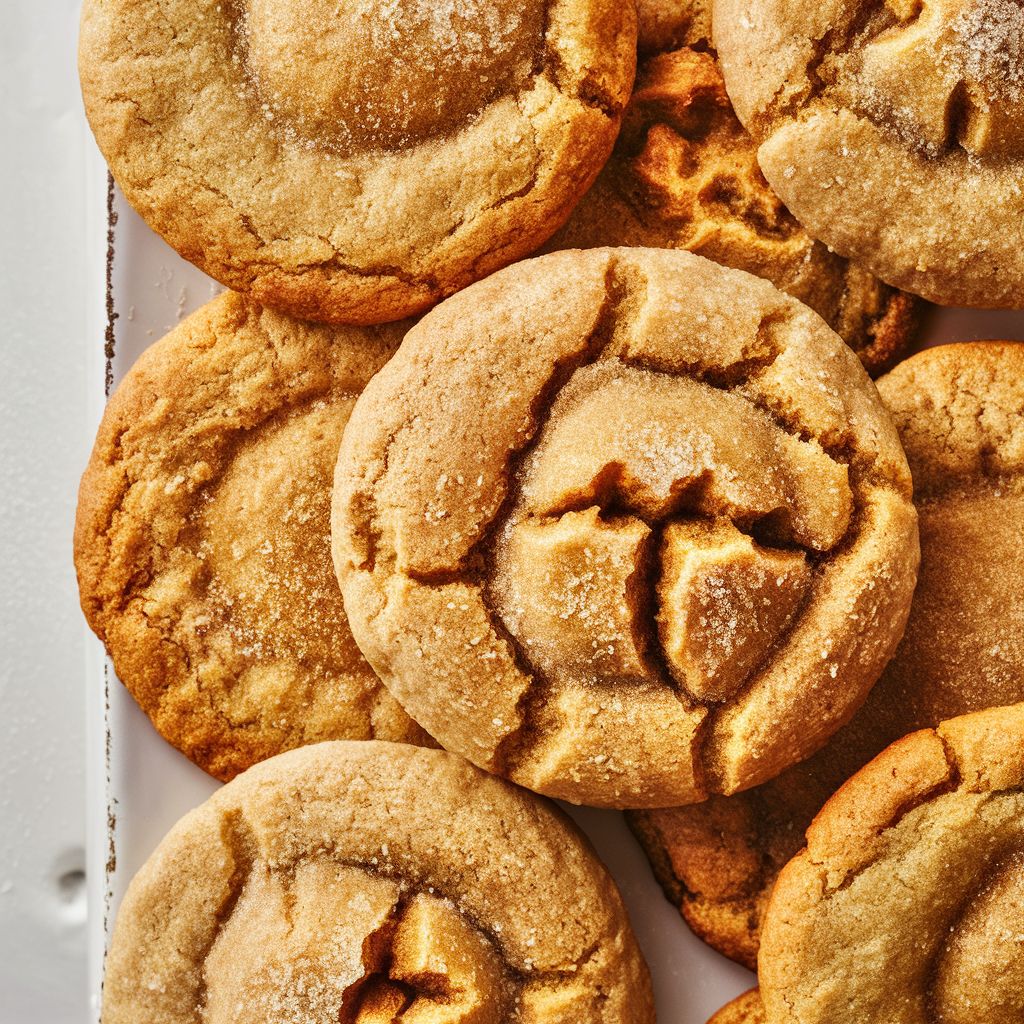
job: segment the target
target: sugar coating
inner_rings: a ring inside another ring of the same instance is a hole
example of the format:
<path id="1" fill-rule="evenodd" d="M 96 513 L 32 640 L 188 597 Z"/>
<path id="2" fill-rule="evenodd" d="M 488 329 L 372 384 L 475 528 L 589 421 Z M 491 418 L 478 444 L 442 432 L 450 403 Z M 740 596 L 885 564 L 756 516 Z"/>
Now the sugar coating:
<path id="1" fill-rule="evenodd" d="M 764 282 L 681 251 L 603 249 L 552 254 L 516 267 L 438 308 L 407 334 L 401 350 L 358 401 L 344 439 L 335 482 L 332 535 L 335 564 L 359 645 L 394 694 L 446 746 L 539 792 L 602 806 L 658 806 L 751 786 L 819 743 L 862 697 L 899 638 L 916 570 L 916 530 L 904 457 L 860 362 L 815 315 Z"/>
<path id="2" fill-rule="evenodd" d="M 108 647 L 119 676 L 163 735 L 206 770 L 224 779 L 283 749 L 323 739 L 372 737 L 425 742 L 427 738 L 383 689 L 352 638 L 330 559 L 329 487 L 338 445 L 356 394 L 397 345 L 401 329 L 333 329 L 298 325 L 229 293 L 209 304 L 147 350 L 110 400 L 81 489 L 75 543 L 82 602 L 91 625 Z"/>
<path id="3" fill-rule="evenodd" d="M 643 842 L 668 893 L 697 932 L 718 949 L 748 965 L 755 963 L 765 906 L 779 870 L 802 847 L 804 831 L 830 795 L 868 760 L 901 736 L 955 715 L 1024 701 L 1024 606 L 1019 585 L 1024 563 L 1024 345 L 990 342 L 944 346 L 919 353 L 880 381 L 880 391 L 898 426 L 914 477 L 923 557 L 910 616 L 901 644 L 859 713 L 820 753 L 766 785 L 737 796 L 634 816 L 631 823 Z"/>
<path id="4" fill-rule="evenodd" d="M 780 873 L 766 919 L 758 963 L 767 1024 L 854 1024 L 863 1020 L 980 1021 L 1007 1024 L 1020 1019 L 1024 976 L 1021 859 L 1024 854 L 1024 705 L 1016 704 L 954 719 L 903 738 L 859 771 L 825 806 L 807 833 L 808 847 Z"/>
<path id="5" fill-rule="evenodd" d="M 213 1024 L 388 1024 L 397 1019 L 426 1024 L 654 1024 L 650 979 L 614 884 L 591 850 L 558 809 L 475 769 L 453 754 L 378 741 L 322 743 L 274 757 L 234 780 L 176 826 L 132 882 L 119 911 L 107 960 L 102 1015 L 103 1024 L 194 1021 L 197 1015 Z"/>
<path id="6" fill-rule="evenodd" d="M 158 233 L 210 276 L 266 305 L 309 321 L 374 325 L 423 312 L 441 298 L 534 250 L 557 229 L 601 168 L 614 142 L 635 69 L 636 19 L 633 5 L 610 0 L 535 0 L 514 4 L 485 0 L 362 0 L 352 3 L 329 0 L 165 0 L 151 9 L 129 0 L 88 0 L 82 17 L 78 63 L 87 114 L 104 157 L 129 201 Z"/>
<path id="7" fill-rule="evenodd" d="M 541 3 L 507 7 L 485 0 L 450 0 L 444 4 L 417 0 L 392 0 L 339 5 L 331 0 L 282 3 L 278 0 L 247 0 L 238 21 L 239 56 L 254 92 L 252 103 L 262 106 L 268 122 L 278 122 L 289 143 L 307 142 L 347 156 L 368 148 L 398 148 L 457 130 L 498 95 L 523 89 L 532 73 L 544 30 Z"/>
<path id="8" fill-rule="evenodd" d="M 867 5 L 841 0 L 825 8 L 808 0 L 751 5 L 745 0 L 715 0 L 715 37 L 730 95 L 739 116 L 759 144 L 758 162 L 771 186 L 809 231 L 841 255 L 858 260 L 887 282 L 944 305 L 1019 308 L 1024 274 L 1021 242 L 1024 220 L 1024 42 L 1024 14 L 1017 0 L 930 0 Z"/>

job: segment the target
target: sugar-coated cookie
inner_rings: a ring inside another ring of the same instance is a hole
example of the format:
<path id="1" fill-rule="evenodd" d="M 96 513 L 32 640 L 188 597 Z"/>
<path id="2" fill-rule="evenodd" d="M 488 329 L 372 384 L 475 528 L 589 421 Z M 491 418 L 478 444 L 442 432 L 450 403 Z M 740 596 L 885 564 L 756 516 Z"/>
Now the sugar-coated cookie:
<path id="1" fill-rule="evenodd" d="M 87 0 L 83 7 L 79 65 L 86 111 L 101 149 L 128 200 L 175 249 L 213 277 L 265 304 L 304 318 L 343 323 L 380 323 L 420 312 L 444 296 L 537 248 L 558 227 L 597 174 L 613 144 L 634 74 L 636 37 L 634 5 L 616 0 L 352 0 L 160 0 Z"/>
<path id="2" fill-rule="evenodd" d="M 857 260 L 888 283 L 944 305 L 1024 308 L 1024 8 L 1019 0 L 882 0 L 713 0 L 714 36 L 729 93 L 739 117 L 760 144 L 758 161 L 770 185 L 808 231 L 843 255 Z"/>
<path id="3" fill-rule="evenodd" d="M 762 276 L 817 311 L 857 353 L 873 376 L 887 370 L 907 351 L 914 337 L 922 303 L 915 297 L 886 285 L 863 268 L 837 255 L 807 233 L 765 181 L 757 162 L 757 145 L 734 115 L 713 50 L 709 49 L 710 17 L 706 4 L 675 2 L 639 5 L 642 56 L 633 93 L 614 152 L 595 183 L 560 231 L 547 243 L 546 249 L 624 245 L 689 249 L 717 262 Z"/>
<path id="4" fill-rule="evenodd" d="M 743 794 L 702 804 L 633 815 L 631 820 L 668 895 L 698 934 L 724 953 L 753 967 L 764 906 L 779 870 L 800 849 L 804 832 L 825 801 L 847 778 L 890 743 L 908 733 L 965 713 L 1024 700 L 1024 385 L 1024 344 L 981 342 L 929 348 L 906 361 L 879 382 L 880 392 L 896 423 L 914 475 L 923 557 L 907 630 L 899 649 L 857 716 L 815 756 L 766 785 Z"/>
<path id="5" fill-rule="evenodd" d="M 323 743 L 283 754 L 241 775 L 177 824 L 132 881 L 116 919 L 103 990 L 102 1024 L 191 1024 L 198 1016 L 208 1024 L 387 1024 L 395 1020 L 433 1024 L 654 1024 L 650 980 L 616 887 L 584 838 L 559 809 L 442 751 L 372 741 Z"/>
<path id="6" fill-rule="evenodd" d="M 899 740 L 860 771 L 829 800 L 807 832 L 807 848 L 781 872 L 768 906 L 759 958 L 759 977 L 766 1024 L 860 1024 L 883 1021 L 904 1024 L 1015 1024 L 1024 1018 L 1024 704 L 957 718 Z"/>
<path id="7" fill-rule="evenodd" d="M 408 712 L 445 746 L 534 790 L 577 802 L 613 806 L 662 806 L 756 785 L 818 748 L 856 709 L 895 648 L 908 613 L 919 554 L 909 471 L 893 425 L 858 359 L 814 313 L 767 282 L 684 252 L 648 248 L 558 252 L 510 268 L 446 301 L 410 330 L 396 356 L 362 394 L 345 431 L 334 491 L 333 549 L 353 633 L 367 658 Z"/>
<path id="8" fill-rule="evenodd" d="M 110 651 L 118 675 L 165 738 L 203 768 L 223 780 L 283 749 L 319 740 L 380 738 L 424 742 L 427 738 L 382 686 L 354 644 L 331 565 L 329 529 L 330 486 L 341 433 L 358 392 L 397 347 L 404 324 L 380 328 L 331 328 L 298 322 L 225 292 L 144 352 L 110 399 L 82 484 L 75 533 L 75 554 L 82 603 L 88 622 Z"/>

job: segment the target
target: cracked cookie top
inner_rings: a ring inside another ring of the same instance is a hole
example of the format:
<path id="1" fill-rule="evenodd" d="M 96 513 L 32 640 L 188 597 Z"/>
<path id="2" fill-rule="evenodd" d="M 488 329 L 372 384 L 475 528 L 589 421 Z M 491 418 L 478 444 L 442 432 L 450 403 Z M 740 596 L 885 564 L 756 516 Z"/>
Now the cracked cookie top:
<path id="1" fill-rule="evenodd" d="M 177 824 L 134 879 L 120 908 L 106 965 L 102 1024 L 205 1021 L 214 1024 L 383 1024 L 396 1020 L 445 1024 L 654 1024 L 649 977 L 615 885 L 585 840 L 562 813 L 546 802 L 483 773 L 451 753 L 380 742 L 326 742 L 281 755 L 245 773 Z"/>
<path id="2" fill-rule="evenodd" d="M 1024 1016 L 1024 704 L 975 713 L 903 738 L 862 769 L 832 797 L 807 831 L 807 848 L 782 871 L 769 903 L 759 959 L 759 973 L 766 1024 L 860 1024 L 865 1021 L 899 1020 L 912 1024 L 1013 1024 Z"/>
<path id="3" fill-rule="evenodd" d="M 264 304 L 305 318 L 340 323 L 374 324 L 406 316 L 535 249 L 558 227 L 608 157 L 632 80 L 636 37 L 634 6 L 606 0 L 537 0 L 512 5 L 501 0 L 369 0 L 340 4 L 327 0 L 169 0 L 145 7 L 127 0 L 88 0 L 83 7 L 79 64 L 86 109 L 98 142 L 128 200 L 171 245 L 210 275 Z"/>
<path id="4" fill-rule="evenodd" d="M 715 37 L 731 99 L 741 120 L 760 143 L 758 159 L 768 181 L 801 223 L 840 254 L 857 259 L 884 280 L 944 305 L 1020 308 L 1024 291 L 1024 6 L 1017 0 L 784 0 L 714 0 Z"/>
<path id="5" fill-rule="evenodd" d="M 209 773 L 226 780 L 255 762 L 293 746 L 325 739 L 370 738 L 427 742 L 427 738 L 381 685 L 352 639 L 330 560 L 329 493 L 341 433 L 359 391 L 396 348 L 405 324 L 382 328 L 329 328 L 304 324 L 263 309 L 239 295 L 225 292 L 143 353 L 110 400 L 81 486 L 75 536 L 75 555 L 82 605 L 91 626 L 110 651 L 117 673 L 163 736 Z"/>
<path id="6" fill-rule="evenodd" d="M 601 249 L 551 254 L 504 271 L 441 305 L 410 331 L 398 353 L 359 399 L 345 433 L 335 481 L 333 539 L 335 563 L 356 641 L 395 696 L 443 745 L 530 788 L 576 802 L 614 806 L 662 806 L 753 786 L 815 750 L 854 711 L 890 656 L 903 627 L 916 572 L 917 538 L 907 465 L 894 429 L 856 357 L 816 315 L 766 282 L 681 251 Z"/>
<path id="7" fill-rule="evenodd" d="M 915 297 L 885 284 L 862 267 L 839 256 L 804 230 L 765 180 L 757 162 L 757 145 L 733 112 L 713 50 L 709 50 L 710 14 L 705 3 L 651 2 L 639 5 L 641 58 L 633 92 L 613 154 L 596 181 L 565 224 L 545 246 L 546 250 L 621 245 L 681 248 L 765 278 L 814 309 L 857 352 L 873 377 L 891 367 L 914 340 L 921 303 Z"/>
<path id="8" fill-rule="evenodd" d="M 632 814 L 630 824 L 639 837 L 667 894 L 697 933 L 720 952 L 755 967 L 763 911 L 779 870 L 799 850 L 804 832 L 834 790 L 890 743 L 913 731 L 961 714 L 1024 701 L 1024 602 L 1020 587 L 1024 566 L 1024 343 L 977 342 L 929 348 L 904 362 L 879 382 L 879 390 L 900 434 L 914 478 L 921 542 L 921 565 L 908 623 L 897 651 L 856 716 L 817 754 L 758 789 L 696 805 Z"/>

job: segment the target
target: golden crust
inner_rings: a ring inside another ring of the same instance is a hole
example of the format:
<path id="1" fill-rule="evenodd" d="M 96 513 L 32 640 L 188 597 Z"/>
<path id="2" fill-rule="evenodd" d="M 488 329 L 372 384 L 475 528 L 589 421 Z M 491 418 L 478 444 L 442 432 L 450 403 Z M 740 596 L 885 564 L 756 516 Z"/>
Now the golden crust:
<path id="1" fill-rule="evenodd" d="M 120 678 L 165 738 L 211 774 L 225 780 L 264 758 L 297 745 L 324 739 L 374 737 L 428 743 L 427 737 L 384 690 L 352 640 L 329 560 L 329 486 L 340 436 L 357 394 L 398 345 L 404 325 L 381 328 L 323 328 L 289 320 L 228 292 L 205 306 L 141 355 L 108 404 L 80 490 L 74 548 L 82 605 L 90 625 L 108 647 Z"/>
<path id="2" fill-rule="evenodd" d="M 595 183 L 564 226 L 547 244 L 546 250 L 624 245 L 688 249 L 725 265 L 762 276 L 817 311 L 858 354 L 873 377 L 891 367 L 913 343 L 922 306 L 917 298 L 892 288 L 813 239 L 784 206 L 763 177 L 757 163 L 757 146 L 733 113 L 717 61 L 705 45 L 710 26 L 708 11 L 683 4 L 672 19 L 670 10 L 646 11 L 650 37 L 662 45 L 641 60 L 634 90 L 614 152 Z M 641 42 L 644 38 L 645 10 L 641 5 Z"/>
<path id="3" fill-rule="evenodd" d="M 239 0 L 171 0 L 150 8 L 125 0 L 89 0 L 83 7 L 78 61 L 86 110 L 98 142 L 128 200 L 173 247 L 212 276 L 264 304 L 301 317 L 339 323 L 378 323 L 417 313 L 455 290 L 532 251 L 560 225 L 608 157 L 632 81 L 635 59 L 634 6 L 609 0 L 560 0 L 511 5 L 485 0 L 457 0 L 449 18 L 425 0 L 337 5 L 324 0 Z"/>
<path id="4" fill-rule="evenodd" d="M 583 836 L 557 808 L 484 773 L 446 752 L 373 741 L 319 743 L 265 761 L 224 787 L 174 827 L 131 883 L 120 908 L 106 964 L 102 1024 L 191 1023 L 199 1007 L 209 1024 L 338 1024 L 371 1024 L 391 1020 L 397 1010 L 407 1019 L 492 1024 L 654 1024 L 654 1011 L 649 976 L 615 885 Z"/>
<path id="5" fill-rule="evenodd" d="M 631 821 L 666 892 L 699 935 L 724 954 L 754 968 L 765 904 L 779 870 L 800 848 L 806 828 L 830 794 L 858 768 L 899 736 L 956 715 L 1024 699 L 1024 608 L 1019 585 L 1024 566 L 1024 344 L 981 342 L 931 348 L 903 362 L 878 385 L 896 424 L 914 476 L 921 534 L 922 562 L 908 626 L 901 645 L 857 716 L 817 755 L 764 786 L 731 798 L 714 797 L 705 804 L 633 815 Z"/>
<path id="6" fill-rule="evenodd" d="M 757 158 L 767 179 L 801 224 L 840 254 L 855 259 L 890 284 L 944 305 L 1021 308 L 1024 292 L 1024 11 L 1016 0 L 888 0 L 867 4 L 857 0 L 714 0 L 714 38 L 736 113 L 760 144 Z"/>
<path id="7" fill-rule="evenodd" d="M 859 771 L 828 801 L 807 832 L 807 848 L 780 873 L 766 915 L 759 958 L 761 993 L 768 1024 L 858 1024 L 866 1020 L 947 1021 L 1010 1024 L 1024 1012 L 1024 958 L 1021 954 L 1020 909 L 1024 886 L 1024 704 L 978 712 L 904 737 Z"/>
<path id="8" fill-rule="evenodd" d="M 557 253 L 518 265 L 448 300 L 409 332 L 400 351 L 358 400 L 344 437 L 334 489 L 333 550 L 352 628 L 364 653 L 398 699 L 446 746 L 533 789 L 570 800 L 609 806 L 661 806 L 756 785 L 816 748 L 853 712 L 889 657 L 902 630 L 916 572 L 917 542 L 908 471 L 895 432 L 859 362 L 818 317 L 765 282 L 681 251 L 606 249 Z M 754 614 L 757 596 L 780 573 L 806 591 L 790 618 Z M 721 675 L 718 645 L 736 642 L 765 656 L 743 681 Z M 654 614 L 665 588 L 685 587 L 694 614 Z M 665 530 L 676 520 L 705 525 L 698 530 Z M 772 555 L 779 547 L 796 549 L 796 560 Z M 722 621 L 722 630 L 701 630 L 706 618 Z M 658 656 L 663 636 L 670 640 L 672 657 Z M 700 698 L 699 693 L 729 694 L 721 703 Z"/>
<path id="9" fill-rule="evenodd" d="M 764 1008 L 758 989 L 753 989 L 742 995 L 725 1006 L 709 1019 L 708 1024 L 765 1024 Z"/>

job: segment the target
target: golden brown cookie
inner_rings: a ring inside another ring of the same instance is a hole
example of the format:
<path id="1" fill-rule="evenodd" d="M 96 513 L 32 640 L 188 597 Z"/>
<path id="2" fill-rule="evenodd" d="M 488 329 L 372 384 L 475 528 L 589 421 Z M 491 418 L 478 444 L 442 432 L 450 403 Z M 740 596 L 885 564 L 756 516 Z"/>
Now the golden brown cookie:
<path id="1" fill-rule="evenodd" d="M 634 73 L 636 35 L 634 5 L 616 0 L 450 0 L 354 0 L 340 5 L 332 0 L 167 0 L 152 5 L 126 0 L 87 0 L 83 7 L 79 64 L 86 110 L 98 142 L 130 204 L 180 253 L 215 278 L 265 304 L 302 317 L 340 323 L 377 323 L 407 316 L 537 248 L 560 225 L 603 165 L 613 144 Z"/>
<path id="2" fill-rule="evenodd" d="M 707 9 L 698 4 L 640 6 L 641 45 L 666 44 L 641 59 L 634 91 L 613 156 L 563 228 L 548 242 L 547 249 L 625 245 L 689 249 L 720 263 L 762 276 L 817 311 L 861 357 L 872 376 L 889 369 L 912 344 L 920 314 L 921 301 L 889 286 L 813 239 L 789 212 L 765 180 L 757 164 L 757 146 L 734 115 L 715 56 L 706 47 L 711 25 Z"/>
<path id="3" fill-rule="evenodd" d="M 109 650 L 120 678 L 165 738 L 207 771 L 223 780 L 280 750 L 324 739 L 374 737 L 424 743 L 427 738 L 380 684 L 354 644 L 332 569 L 329 550 L 330 483 L 342 431 L 359 391 L 396 348 L 406 323 L 384 328 L 329 328 L 306 324 L 263 309 L 243 297 L 227 292 L 201 309 L 142 355 L 109 401 L 80 491 L 74 546 L 83 609 L 91 626 Z"/>
<path id="4" fill-rule="evenodd" d="M 918 584 L 904 640 L 857 716 L 821 752 L 762 787 L 735 797 L 631 816 L 631 821 L 667 894 L 698 934 L 728 956 L 754 967 L 764 906 L 779 870 L 802 847 L 804 830 L 837 787 L 883 748 L 905 734 L 967 712 L 1024 700 L 1024 377 L 1024 344 L 982 342 L 931 348 L 904 362 L 878 384 L 901 435 L 915 480 L 922 554 Z"/>
<path id="5" fill-rule="evenodd" d="M 860 1024 L 885 1021 L 912 1024 L 1016 1024 L 1024 1018 L 1024 704 L 974 713 L 904 737 L 860 771 L 829 800 L 807 832 L 807 848 L 781 872 L 768 906 L 759 958 L 760 983 L 766 1024 Z"/>
<path id="6" fill-rule="evenodd" d="M 714 0 L 714 39 L 737 116 L 760 143 L 758 161 L 770 185 L 808 231 L 844 256 L 855 259 L 890 284 L 945 305 L 1021 308 L 1024 304 L 1024 7 L 1017 0 L 828 0 Z"/>
<path id="7" fill-rule="evenodd" d="M 893 426 L 857 358 L 813 312 L 763 281 L 684 252 L 648 249 L 602 249 L 556 253 L 519 264 L 444 302 L 408 333 L 399 352 L 363 393 L 346 428 L 335 483 L 333 529 L 335 562 L 356 642 L 396 697 L 443 745 L 530 788 L 576 802 L 613 806 L 660 806 L 754 786 L 815 749 L 854 712 L 896 646 L 908 609 L 919 555 L 909 473 Z"/>
<path id="8" fill-rule="evenodd" d="M 614 883 L 583 836 L 555 806 L 479 771 L 451 753 L 380 742 L 332 742 L 286 753 L 247 771 L 178 823 L 133 880 L 119 911 L 106 967 L 102 1024 L 190 1024 L 199 1017 L 208 1024 L 387 1024 L 399 1018 L 410 1024 L 654 1024 L 650 979 Z"/>
<path id="9" fill-rule="evenodd" d="M 745 993 L 725 1006 L 710 1018 L 707 1024 L 765 1024 L 764 1009 L 758 989 L 754 989 Z"/>

